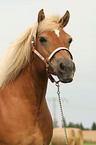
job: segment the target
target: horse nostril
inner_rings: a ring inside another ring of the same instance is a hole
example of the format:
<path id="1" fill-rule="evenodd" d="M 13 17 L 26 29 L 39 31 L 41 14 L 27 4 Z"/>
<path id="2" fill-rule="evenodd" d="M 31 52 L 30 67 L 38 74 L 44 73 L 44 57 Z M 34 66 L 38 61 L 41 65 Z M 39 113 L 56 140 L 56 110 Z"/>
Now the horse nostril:
<path id="1" fill-rule="evenodd" d="M 69 38 L 68 43 L 70 44 L 72 42 L 72 38 Z"/>
<path id="2" fill-rule="evenodd" d="M 60 69 L 63 70 L 65 69 L 65 65 L 62 63 L 60 63 Z"/>

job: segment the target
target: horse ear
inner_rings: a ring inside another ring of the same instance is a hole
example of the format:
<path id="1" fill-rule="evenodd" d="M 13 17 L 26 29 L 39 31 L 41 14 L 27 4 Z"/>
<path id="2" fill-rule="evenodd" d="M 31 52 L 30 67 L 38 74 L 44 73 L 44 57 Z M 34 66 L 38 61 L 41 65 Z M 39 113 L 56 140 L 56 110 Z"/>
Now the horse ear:
<path id="1" fill-rule="evenodd" d="M 62 27 L 65 27 L 68 23 L 70 16 L 70 15 L 69 11 L 66 11 L 65 15 L 61 18 L 59 22 Z"/>
<path id="2" fill-rule="evenodd" d="M 38 14 L 38 23 L 40 23 L 45 17 L 44 11 L 45 10 L 41 9 Z"/>

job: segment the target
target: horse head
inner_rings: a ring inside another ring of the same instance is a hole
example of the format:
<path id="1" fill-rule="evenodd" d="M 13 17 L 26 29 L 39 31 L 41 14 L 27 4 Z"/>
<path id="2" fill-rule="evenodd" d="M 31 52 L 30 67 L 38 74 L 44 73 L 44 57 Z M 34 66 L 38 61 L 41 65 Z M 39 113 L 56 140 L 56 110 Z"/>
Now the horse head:
<path id="1" fill-rule="evenodd" d="M 74 79 L 73 78 L 75 70 L 75 65 L 72 59 L 72 55 L 69 50 L 69 47 L 72 41 L 72 39 L 70 35 L 66 33 L 63 29 L 67 24 L 70 16 L 69 11 L 66 12 L 64 16 L 60 19 L 56 18 L 58 17 L 51 18 L 47 18 L 46 20 L 45 15 L 43 9 L 39 12 L 38 17 L 38 25 L 35 38 L 35 44 L 34 44 L 36 49 L 48 62 L 49 68 L 49 72 L 57 76 L 61 82 L 66 83 L 70 82 Z"/>

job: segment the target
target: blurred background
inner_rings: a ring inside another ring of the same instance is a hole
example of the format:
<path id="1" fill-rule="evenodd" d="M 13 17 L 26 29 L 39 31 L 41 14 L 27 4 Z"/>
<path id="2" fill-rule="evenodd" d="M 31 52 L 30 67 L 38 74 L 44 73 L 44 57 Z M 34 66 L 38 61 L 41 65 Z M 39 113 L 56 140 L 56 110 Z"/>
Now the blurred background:
<path id="1" fill-rule="evenodd" d="M 70 47 L 70 51 L 72 52 L 76 66 L 76 71 L 73 82 L 69 84 L 64 84 L 60 83 L 60 89 L 63 108 L 66 121 L 67 125 L 71 123 L 75 124 L 80 124 L 85 128 L 92 128 L 93 123 L 96 123 L 96 43 L 95 45 L 96 39 L 96 0 L 52 0 L 4 0 L 0 2 L 0 63 L 2 60 L 3 56 L 10 45 L 14 41 L 28 28 L 34 24 L 37 20 L 38 13 L 40 9 L 44 9 L 46 15 L 59 15 L 62 17 L 68 9 L 70 13 L 70 20 L 68 24 L 64 29 L 67 33 L 69 33 L 73 39 L 73 41 Z M 62 127 L 62 124 L 59 105 L 58 101 L 57 90 L 56 86 L 49 81 L 48 86 L 46 97 L 51 114 L 56 126 Z"/>

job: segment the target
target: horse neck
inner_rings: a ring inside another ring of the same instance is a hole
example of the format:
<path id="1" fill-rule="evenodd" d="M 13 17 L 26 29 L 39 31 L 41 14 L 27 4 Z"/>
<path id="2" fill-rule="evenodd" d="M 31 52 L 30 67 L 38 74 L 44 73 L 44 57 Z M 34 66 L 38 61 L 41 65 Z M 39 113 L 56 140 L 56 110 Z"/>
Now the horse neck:
<path id="1" fill-rule="evenodd" d="M 32 67 L 30 67 L 30 72 L 29 72 L 32 82 L 33 87 L 34 85 L 35 96 L 37 100 L 38 103 L 42 101 L 44 99 L 46 92 L 47 87 L 48 77 L 45 70 L 44 72 L 43 70 L 43 72 L 39 70 L 40 66 L 38 66 L 38 61 L 37 63 L 33 62 L 32 65 Z"/>
<path id="2" fill-rule="evenodd" d="M 36 103 L 39 107 L 45 97 L 47 86 L 48 78 L 46 72 L 47 71 L 43 71 L 43 72 L 39 70 L 39 66 L 40 68 L 39 64 L 40 64 L 37 60 L 37 63 L 35 63 L 33 62 L 30 67 L 30 64 L 29 64 L 23 69 L 21 73 L 13 84 L 14 84 L 14 89 L 16 86 L 17 91 L 18 89 L 21 94 L 21 90 L 23 94 L 26 94 L 23 96 L 30 100 L 32 101 L 30 102 L 36 102 Z"/>

